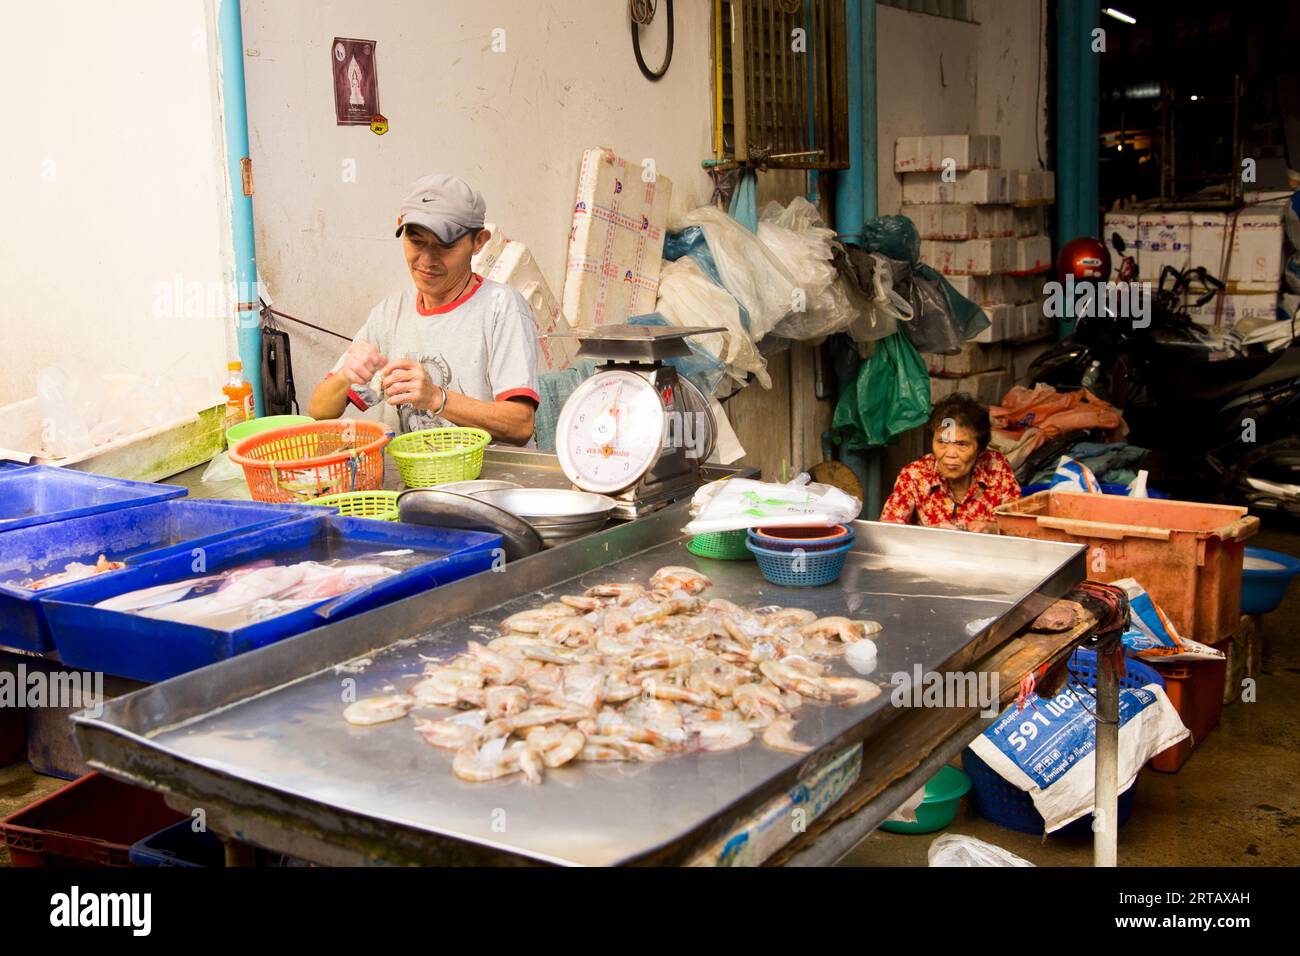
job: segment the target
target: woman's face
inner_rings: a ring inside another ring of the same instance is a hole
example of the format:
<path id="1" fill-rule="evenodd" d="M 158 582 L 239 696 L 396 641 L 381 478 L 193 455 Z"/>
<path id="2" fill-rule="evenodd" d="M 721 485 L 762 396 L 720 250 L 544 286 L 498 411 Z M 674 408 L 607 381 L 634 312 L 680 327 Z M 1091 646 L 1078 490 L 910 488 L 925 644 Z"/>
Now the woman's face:
<path id="1" fill-rule="evenodd" d="M 932 442 L 932 450 L 936 459 L 937 468 L 941 475 L 950 481 L 957 480 L 969 475 L 979 454 L 979 448 L 973 429 L 946 419 L 944 423 L 937 429 Z"/>

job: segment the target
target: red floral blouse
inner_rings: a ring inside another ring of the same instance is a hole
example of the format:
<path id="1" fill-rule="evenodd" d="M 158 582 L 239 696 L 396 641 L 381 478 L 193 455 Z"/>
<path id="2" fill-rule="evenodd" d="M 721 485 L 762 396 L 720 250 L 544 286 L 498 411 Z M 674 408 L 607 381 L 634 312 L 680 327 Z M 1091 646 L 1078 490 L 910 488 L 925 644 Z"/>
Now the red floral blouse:
<path id="1" fill-rule="evenodd" d="M 955 502 L 947 481 L 937 471 L 935 455 L 928 454 L 907 466 L 899 474 L 892 493 L 882 509 L 880 521 L 931 526 L 949 523 L 963 528 L 973 522 L 994 520 L 994 508 L 1021 497 L 1021 492 L 1011 467 L 1003 454 L 987 448 L 977 459 L 973 468 L 971 484 L 964 499 L 959 503 Z"/>

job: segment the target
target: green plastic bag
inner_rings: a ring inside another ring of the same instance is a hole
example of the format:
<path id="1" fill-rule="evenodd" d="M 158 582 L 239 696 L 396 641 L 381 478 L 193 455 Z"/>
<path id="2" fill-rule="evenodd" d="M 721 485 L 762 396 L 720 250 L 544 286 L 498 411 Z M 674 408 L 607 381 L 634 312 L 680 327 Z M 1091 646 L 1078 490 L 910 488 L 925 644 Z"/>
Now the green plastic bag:
<path id="1" fill-rule="evenodd" d="M 885 445 L 899 434 L 925 424 L 931 413 L 929 376 L 923 360 L 901 331 L 876 342 L 872 354 L 860 364 L 855 381 L 841 394 L 835 410 L 832 425 L 848 450 L 858 450 Z"/>

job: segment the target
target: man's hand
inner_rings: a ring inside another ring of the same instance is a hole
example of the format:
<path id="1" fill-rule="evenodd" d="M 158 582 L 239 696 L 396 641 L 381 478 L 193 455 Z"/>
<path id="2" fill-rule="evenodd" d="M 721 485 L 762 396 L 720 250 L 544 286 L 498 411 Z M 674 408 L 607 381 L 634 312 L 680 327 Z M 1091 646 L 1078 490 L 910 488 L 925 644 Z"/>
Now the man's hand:
<path id="1" fill-rule="evenodd" d="M 442 387 L 433 384 L 427 371 L 421 363 L 410 359 L 402 359 L 387 364 L 383 369 L 382 385 L 387 402 L 392 406 L 409 405 L 421 410 L 431 410 L 437 407 L 436 399 L 441 402 L 442 397 L 437 390 Z"/>
<path id="2" fill-rule="evenodd" d="M 386 358 L 373 344 L 359 340 L 350 344 L 338 373 L 353 385 L 368 385 L 377 373 L 384 369 L 388 363 Z"/>

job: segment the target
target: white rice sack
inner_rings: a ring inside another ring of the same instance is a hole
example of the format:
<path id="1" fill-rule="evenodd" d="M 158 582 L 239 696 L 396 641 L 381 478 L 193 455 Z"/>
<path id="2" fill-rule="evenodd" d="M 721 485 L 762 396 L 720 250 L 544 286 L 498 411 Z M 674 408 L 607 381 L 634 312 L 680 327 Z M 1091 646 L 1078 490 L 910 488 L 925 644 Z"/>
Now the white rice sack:
<path id="1" fill-rule="evenodd" d="M 1053 832 L 1094 811 L 1096 701 L 1083 688 L 1067 686 L 1050 701 L 1033 694 L 1020 712 L 1013 703 L 971 746 L 973 751 L 1007 782 L 1028 793 L 1045 822 L 1045 833 Z M 1118 793 L 1126 792 L 1147 760 L 1190 736 L 1162 687 L 1153 683 L 1137 689 L 1122 689 L 1119 698 L 1120 721 L 1118 775 Z"/>

